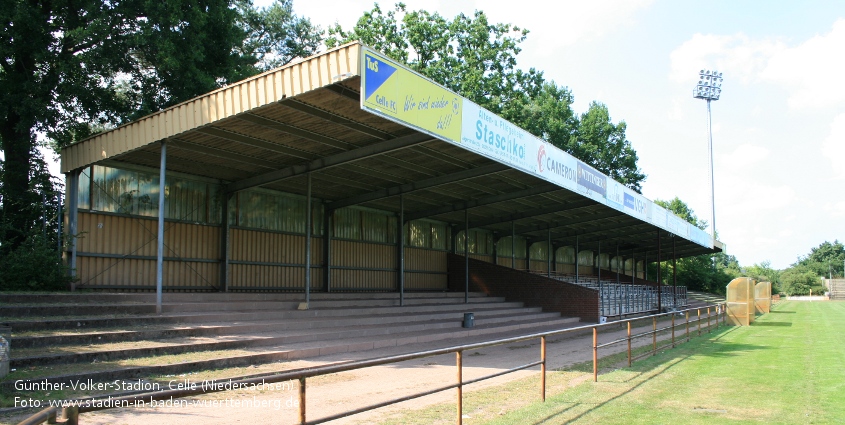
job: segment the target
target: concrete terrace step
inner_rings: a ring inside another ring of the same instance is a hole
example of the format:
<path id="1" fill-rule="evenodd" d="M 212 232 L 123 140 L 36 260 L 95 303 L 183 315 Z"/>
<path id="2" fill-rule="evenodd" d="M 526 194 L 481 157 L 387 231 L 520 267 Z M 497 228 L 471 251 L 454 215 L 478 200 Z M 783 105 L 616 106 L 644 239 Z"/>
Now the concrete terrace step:
<path id="1" fill-rule="evenodd" d="M 266 347 L 264 351 L 253 354 L 217 357 L 203 360 L 145 366 L 117 367 L 113 369 L 89 372 L 83 372 L 53 376 L 42 376 L 34 379 L 68 383 L 79 380 L 90 379 L 97 381 L 109 381 L 117 379 L 131 379 L 155 375 L 166 375 L 183 373 L 192 371 L 251 365 L 338 353 L 371 350 L 380 348 L 426 342 L 456 340 L 453 345 L 463 342 L 466 338 L 484 336 L 491 338 L 511 332 L 531 333 L 578 326 L 578 318 L 562 318 L 539 322 L 532 320 L 511 322 L 505 325 L 481 325 L 468 329 L 446 329 L 415 331 L 393 334 L 340 339 L 331 341 L 315 341 Z M 3 390 L 12 390 L 15 381 L 0 381 Z"/>
<path id="2" fill-rule="evenodd" d="M 163 326 L 159 329 L 147 329 L 136 331 L 89 330 L 83 333 L 12 338 L 15 348 L 54 347 L 58 346 L 102 344 L 106 343 L 196 337 L 222 336 L 245 333 L 261 333 L 281 330 L 314 329 L 334 326 L 337 322 L 336 318 L 321 317 L 317 318 L 227 323 L 207 323 L 197 326 Z M 446 320 L 460 321 L 463 317 L 463 312 L 424 312 L 411 314 L 357 315 L 343 318 L 343 324 L 347 326 L 360 325 L 370 325 L 401 320 L 406 323 L 423 321 Z M 539 318 L 550 316 L 559 317 L 559 313 L 543 313 L 539 307 L 521 307 L 519 308 L 504 308 L 493 310 L 480 310 L 475 317 L 476 323 L 491 323 L 510 320 L 516 317 Z"/>
<path id="3" fill-rule="evenodd" d="M 5 294 L 0 305 L 19 304 L 54 304 L 141 303 L 155 304 L 155 293 L 93 293 L 75 292 L 77 293 L 53 294 Z M 169 303 L 188 302 L 252 301 L 304 301 L 304 293 L 233 293 L 163 293 L 163 302 Z M 353 299 L 399 299 L 399 294 L 395 292 L 347 293 L 340 292 L 317 292 L 309 294 L 312 300 L 316 300 L 336 298 Z M 404 299 L 417 298 L 464 298 L 465 294 L 461 292 L 405 292 Z M 476 292 L 469 292 L 469 298 L 485 298 L 487 294 Z"/>
<path id="4" fill-rule="evenodd" d="M 178 354 L 190 352 L 225 350 L 312 341 L 321 341 L 357 337 L 398 334 L 419 331 L 461 328 L 462 321 L 453 319 L 408 323 L 385 323 L 364 326 L 360 325 L 351 326 L 347 325 L 314 330 L 307 329 L 279 332 L 268 332 L 250 335 L 228 335 L 224 337 L 218 337 L 213 341 L 201 341 L 169 344 L 155 343 L 148 347 L 123 349 L 101 350 L 87 350 L 83 352 L 71 352 L 36 355 L 25 357 L 12 357 L 10 366 L 17 368 L 62 364 L 98 362 L 144 357 Z M 561 319 L 559 314 L 548 313 L 518 315 L 507 317 L 498 317 L 482 318 L 477 321 L 478 326 L 510 326 L 515 323 L 533 323 L 539 325 L 545 322 L 557 322 Z M 67 347 L 68 351 L 78 350 L 82 347 Z"/>
<path id="5" fill-rule="evenodd" d="M 427 312 L 451 312 L 482 311 L 492 309 L 515 308 L 523 307 L 522 302 L 484 302 L 480 300 L 469 305 L 462 303 L 438 303 L 402 306 L 323 308 L 313 308 L 309 310 L 283 310 L 243 311 L 216 313 L 200 312 L 138 315 L 122 317 L 99 318 L 81 315 L 75 317 L 52 320 L 16 320 L 8 322 L 14 332 L 20 332 L 50 329 L 80 329 L 88 327 L 134 327 L 153 324 L 197 323 L 206 322 L 271 320 L 276 319 L 320 317 L 339 317 L 353 314 L 393 314 Z"/>
<path id="6" fill-rule="evenodd" d="M 90 315 L 95 308 L 95 314 L 104 315 L 127 314 L 155 314 L 155 304 L 97 304 L 45 304 L 23 305 L 0 305 L 0 316 L 6 317 L 45 316 L 67 316 Z M 283 310 L 292 310 L 297 308 L 301 301 L 246 300 L 248 301 L 187 301 L 162 303 L 162 312 L 242 311 Z M 336 296 L 332 298 L 321 298 L 310 301 L 311 309 L 347 307 L 400 306 L 399 298 L 341 298 Z M 404 300 L 404 305 L 447 304 L 463 304 L 465 299 L 454 297 L 430 297 L 411 297 Z M 504 301 L 504 298 L 486 297 L 471 297 L 466 300 L 470 303 L 482 303 Z"/>

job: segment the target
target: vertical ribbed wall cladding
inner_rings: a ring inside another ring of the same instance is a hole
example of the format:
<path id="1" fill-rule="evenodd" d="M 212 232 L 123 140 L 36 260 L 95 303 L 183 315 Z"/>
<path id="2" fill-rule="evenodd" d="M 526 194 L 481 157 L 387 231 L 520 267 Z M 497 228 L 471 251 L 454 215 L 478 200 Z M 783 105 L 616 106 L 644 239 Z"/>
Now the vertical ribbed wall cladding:
<path id="1" fill-rule="evenodd" d="M 155 290 L 155 279 L 157 222 L 155 218 L 122 216 L 113 214 L 80 212 L 78 230 L 81 236 L 77 241 L 79 287 L 97 289 Z M 230 259 L 229 289 L 235 291 L 304 291 L 305 271 L 304 235 L 237 228 L 232 228 L 229 233 Z M 219 290 L 221 279 L 220 227 L 178 222 L 165 222 L 164 286 L 166 290 Z M 398 289 L 397 268 L 397 249 L 395 245 L 340 240 L 332 240 L 331 290 L 346 291 L 364 290 L 393 291 Z M 447 282 L 446 251 L 410 248 L 405 248 L 406 290 L 445 290 Z M 312 291 L 324 290 L 323 238 L 313 237 L 311 247 L 311 269 Z M 491 256 L 475 256 L 490 262 Z"/>
<path id="2" fill-rule="evenodd" d="M 78 216 L 77 261 L 78 287 L 92 289 L 153 289 L 155 285 L 155 270 L 157 222 L 154 218 L 122 216 L 111 214 L 80 212 Z M 165 261 L 163 269 L 163 285 L 172 289 L 191 290 L 210 290 L 219 285 L 220 231 L 219 227 L 177 222 L 165 222 Z"/>

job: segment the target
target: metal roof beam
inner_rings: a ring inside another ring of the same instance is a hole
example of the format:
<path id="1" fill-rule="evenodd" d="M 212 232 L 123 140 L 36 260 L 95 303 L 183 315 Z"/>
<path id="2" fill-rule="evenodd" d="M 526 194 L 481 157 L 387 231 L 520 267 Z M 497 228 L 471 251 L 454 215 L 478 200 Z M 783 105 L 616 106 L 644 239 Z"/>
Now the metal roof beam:
<path id="1" fill-rule="evenodd" d="M 335 210 L 345 207 L 359 204 L 384 198 L 451 183 L 458 181 L 477 177 L 502 171 L 508 168 L 507 166 L 499 163 L 494 163 L 479 167 L 425 179 L 375 191 L 368 193 L 354 196 L 336 201 L 328 204 L 328 208 Z"/>
<path id="2" fill-rule="evenodd" d="M 331 122 L 382 140 L 388 140 L 395 137 L 388 133 L 359 123 L 332 113 L 326 111 L 291 98 L 288 98 L 279 102 L 279 104 Z"/>
<path id="3" fill-rule="evenodd" d="M 626 215 L 615 210 L 602 213 L 592 214 L 586 217 L 566 220 L 556 220 L 547 224 L 540 224 L 513 229 L 518 234 L 522 234 L 539 231 L 544 231 L 558 229 L 578 224 L 588 223 L 592 221 L 597 221 L 609 218 L 621 217 Z M 580 208 L 587 208 L 588 206 Z"/>
<path id="4" fill-rule="evenodd" d="M 565 203 L 559 203 L 552 201 L 553 204 L 543 208 L 537 208 L 526 211 L 519 212 L 507 215 L 469 223 L 470 229 L 489 226 L 529 218 L 545 215 L 558 212 L 568 211 L 594 205 L 596 202 L 588 199 L 579 200 Z"/>
<path id="5" fill-rule="evenodd" d="M 405 214 L 406 221 L 408 221 L 435 216 L 457 211 L 461 211 L 465 209 L 478 207 L 508 201 L 524 197 L 533 196 L 548 192 L 562 189 L 559 186 L 549 184 L 512 192 L 508 192 L 479 199 L 455 203 L 437 208 L 417 211 Z"/>
<path id="6" fill-rule="evenodd" d="M 238 119 L 267 128 L 315 142 L 330 146 L 342 150 L 349 150 L 358 147 L 350 143 L 297 127 L 248 112 L 236 116 Z"/>
<path id="7" fill-rule="evenodd" d="M 243 144 L 268 150 L 302 159 L 311 160 L 318 157 L 312 153 L 292 148 L 272 142 L 241 134 L 219 128 L 209 126 L 195 129 L 196 132 L 207 135 Z"/>
<path id="8" fill-rule="evenodd" d="M 348 87 L 338 83 L 336 83 L 324 87 L 325 89 L 336 93 L 339 95 L 343 96 L 356 102 L 360 102 L 360 93 L 351 89 Z"/>
<path id="9" fill-rule="evenodd" d="M 431 136 L 421 133 L 413 134 L 379 142 L 352 150 L 316 159 L 308 163 L 296 165 L 272 171 L 228 184 L 223 190 L 227 193 L 232 193 L 254 187 L 260 186 L 310 172 L 337 166 L 405 148 L 431 140 Z"/>
<path id="10" fill-rule="evenodd" d="M 263 159 L 232 152 L 221 149 L 209 147 L 177 139 L 169 139 L 169 147 L 191 152 L 198 153 L 224 159 L 231 161 L 239 162 L 270 169 L 275 169 L 280 164 Z"/>

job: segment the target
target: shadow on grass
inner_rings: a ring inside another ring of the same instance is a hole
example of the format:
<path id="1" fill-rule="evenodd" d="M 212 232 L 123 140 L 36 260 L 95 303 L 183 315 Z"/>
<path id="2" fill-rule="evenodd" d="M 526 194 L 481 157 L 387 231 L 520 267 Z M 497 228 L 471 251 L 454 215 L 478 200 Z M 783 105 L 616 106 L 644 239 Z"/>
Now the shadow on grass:
<path id="1" fill-rule="evenodd" d="M 768 313 L 775 314 L 793 314 L 797 312 L 793 311 L 786 311 L 772 310 Z"/>
<path id="2" fill-rule="evenodd" d="M 789 322 L 783 322 L 770 321 L 766 322 L 756 322 L 752 323 L 752 327 L 760 326 L 779 327 L 791 327 L 793 323 Z"/>
<path id="3" fill-rule="evenodd" d="M 724 327 L 713 330 L 708 340 L 700 339 L 695 335 L 691 341 L 676 341 L 676 347 L 672 347 L 670 342 L 658 348 L 659 359 L 655 361 L 646 361 L 652 357 L 634 363 L 628 370 L 635 374 L 621 382 L 630 382 L 640 378 L 644 375 L 651 373 L 649 377 L 634 385 L 623 392 L 605 400 L 597 403 L 583 412 L 563 422 L 559 422 L 559 416 L 571 410 L 577 406 L 584 406 L 586 403 L 574 402 L 560 402 L 560 409 L 532 423 L 536 425 L 548 423 L 557 423 L 568 424 L 578 421 L 591 412 L 631 393 L 647 383 L 693 356 L 726 357 L 736 356 L 740 352 L 768 349 L 768 347 L 753 344 L 737 343 L 726 343 L 720 341 L 724 336 L 739 329 L 739 327 Z M 772 326 L 792 326 L 790 324 Z M 691 343 L 694 345 L 687 347 L 686 345 Z M 703 333 L 701 337 L 707 337 Z"/>

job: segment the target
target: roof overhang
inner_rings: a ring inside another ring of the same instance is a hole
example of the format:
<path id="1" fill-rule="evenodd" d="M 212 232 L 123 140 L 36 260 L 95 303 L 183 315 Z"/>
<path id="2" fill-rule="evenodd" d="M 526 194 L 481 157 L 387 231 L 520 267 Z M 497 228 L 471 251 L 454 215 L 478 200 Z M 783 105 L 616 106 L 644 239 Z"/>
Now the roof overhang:
<path id="1" fill-rule="evenodd" d="M 93 164 L 158 168 L 162 141 L 167 141 L 167 170 L 216 179 L 229 194 L 256 186 L 305 195 L 307 173 L 312 175 L 312 196 L 322 199 L 330 210 L 354 204 L 398 213 L 402 194 L 406 220 L 428 218 L 448 222 L 461 229 L 468 218 L 470 228 L 485 228 L 505 237 L 514 232 L 533 241 L 550 240 L 557 246 L 569 245 L 606 252 L 655 258 L 659 239 L 665 258 L 670 256 L 673 244 L 678 257 L 722 251 L 719 242 L 711 249 L 584 195 L 397 121 L 363 110 L 361 101 L 363 45 L 354 42 L 220 89 L 62 149 L 62 171 L 67 173 Z"/>

